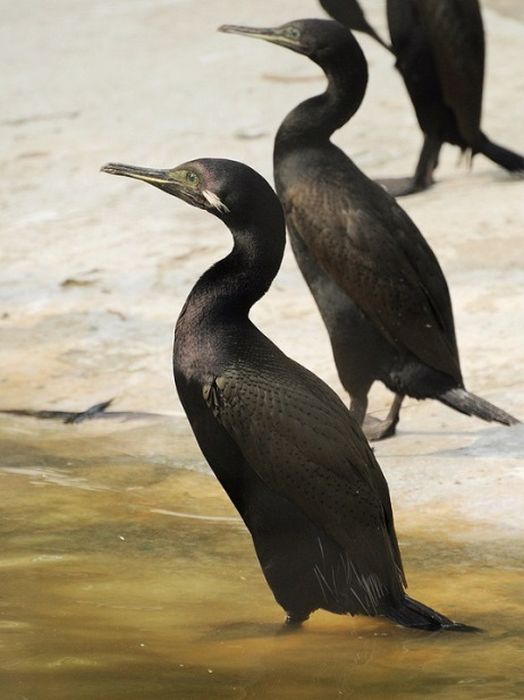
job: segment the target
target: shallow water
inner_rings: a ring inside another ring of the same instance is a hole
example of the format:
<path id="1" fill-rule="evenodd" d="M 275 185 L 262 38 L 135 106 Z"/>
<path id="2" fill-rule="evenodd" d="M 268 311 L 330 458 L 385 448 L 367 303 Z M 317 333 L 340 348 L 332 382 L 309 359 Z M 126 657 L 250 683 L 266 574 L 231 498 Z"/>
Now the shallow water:
<path id="1" fill-rule="evenodd" d="M 483 544 L 470 538 L 460 545 L 447 543 L 441 532 L 427 532 L 422 513 L 419 521 L 398 529 L 412 594 L 455 618 L 485 628 L 483 635 L 429 634 L 405 630 L 379 620 L 346 618 L 317 612 L 300 633 L 279 635 L 283 615 L 262 579 L 246 532 L 218 485 L 205 468 L 184 422 L 151 421 L 106 425 L 59 426 L 30 419 L 1 419 L 0 424 L 1 483 L 0 536 L 4 544 L 0 558 L 2 598 L 0 604 L 0 697 L 7 700 L 38 699 L 253 698 L 306 699 L 333 698 L 507 698 L 523 696 L 522 643 L 524 628 L 524 604 L 518 554 L 504 543 Z"/>

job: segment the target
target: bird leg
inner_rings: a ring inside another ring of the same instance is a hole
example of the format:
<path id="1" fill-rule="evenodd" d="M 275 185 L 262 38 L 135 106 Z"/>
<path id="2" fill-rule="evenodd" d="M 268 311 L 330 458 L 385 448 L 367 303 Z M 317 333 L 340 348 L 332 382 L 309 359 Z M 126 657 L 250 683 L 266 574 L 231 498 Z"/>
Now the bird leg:
<path id="1" fill-rule="evenodd" d="M 301 629 L 303 622 L 309 619 L 309 613 L 301 613 L 290 611 L 286 611 L 286 618 L 283 626 L 280 631 L 281 634 L 295 632 Z"/>
<path id="2" fill-rule="evenodd" d="M 371 416 L 366 415 L 362 427 L 364 433 L 369 441 L 376 441 L 390 437 L 394 435 L 396 430 L 396 426 L 399 420 L 400 409 L 405 395 L 396 394 L 386 418 L 381 421 Z"/>
<path id="3" fill-rule="evenodd" d="M 429 188 L 433 183 L 433 173 L 438 163 L 438 158 L 442 144 L 440 140 L 431 137 L 426 135 L 424 141 L 415 172 L 414 177 L 398 178 L 384 178 L 377 180 L 392 196 L 399 197 L 420 192 Z"/>
<path id="4" fill-rule="evenodd" d="M 419 192 L 429 188 L 433 183 L 433 173 L 437 166 L 442 142 L 438 139 L 425 135 L 424 141 L 415 173 L 413 182 L 414 186 L 413 192 Z"/>
<path id="5" fill-rule="evenodd" d="M 349 408 L 352 415 L 360 427 L 362 427 L 365 419 L 368 402 L 366 393 L 362 396 L 357 397 L 353 395 L 350 395 L 350 406 Z"/>

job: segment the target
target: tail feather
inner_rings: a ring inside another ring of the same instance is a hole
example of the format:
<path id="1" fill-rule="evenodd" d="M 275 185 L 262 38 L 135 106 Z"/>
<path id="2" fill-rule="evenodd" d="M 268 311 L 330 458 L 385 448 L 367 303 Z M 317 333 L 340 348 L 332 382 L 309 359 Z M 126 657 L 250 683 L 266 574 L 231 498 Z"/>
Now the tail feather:
<path id="1" fill-rule="evenodd" d="M 506 412 L 463 388 L 453 388 L 441 394 L 437 397 L 439 401 L 467 415 L 473 415 L 486 421 L 490 422 L 494 421 L 508 426 L 520 423 L 520 421 Z"/>
<path id="2" fill-rule="evenodd" d="M 411 628 L 429 631 L 435 631 L 440 630 L 445 631 L 468 632 L 482 632 L 479 628 L 455 622 L 427 606 L 412 598 L 405 596 L 402 606 L 393 608 L 386 612 L 387 617 L 400 625 Z"/>
<path id="3" fill-rule="evenodd" d="M 511 172 L 524 174 L 524 157 L 517 153 L 511 151 L 491 141 L 483 134 L 482 142 L 474 151 L 479 152 L 500 166 Z"/>

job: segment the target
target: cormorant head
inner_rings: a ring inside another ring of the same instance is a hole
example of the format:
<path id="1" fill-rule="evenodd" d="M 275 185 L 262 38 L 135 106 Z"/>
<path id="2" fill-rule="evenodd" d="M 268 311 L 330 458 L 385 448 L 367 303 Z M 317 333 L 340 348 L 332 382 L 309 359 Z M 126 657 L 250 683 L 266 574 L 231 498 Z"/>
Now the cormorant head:
<path id="1" fill-rule="evenodd" d="M 217 30 L 225 33 L 238 34 L 265 40 L 279 45 L 304 55 L 321 65 L 325 64 L 342 53 L 346 54 L 349 47 L 353 44 L 359 46 L 348 30 L 340 24 L 332 20 L 314 19 L 303 19 L 289 22 L 276 28 L 256 28 L 232 25 L 223 25 Z"/>
<path id="2" fill-rule="evenodd" d="M 236 161 L 225 159 L 197 159 L 182 164 L 173 168 L 160 170 L 115 163 L 106 164 L 101 168 L 102 172 L 134 178 L 148 183 L 199 208 L 204 209 L 230 224 L 243 224 L 264 211 L 268 217 L 276 211 L 276 216 L 283 216 L 279 201 L 269 184 L 258 173 L 248 166 Z"/>

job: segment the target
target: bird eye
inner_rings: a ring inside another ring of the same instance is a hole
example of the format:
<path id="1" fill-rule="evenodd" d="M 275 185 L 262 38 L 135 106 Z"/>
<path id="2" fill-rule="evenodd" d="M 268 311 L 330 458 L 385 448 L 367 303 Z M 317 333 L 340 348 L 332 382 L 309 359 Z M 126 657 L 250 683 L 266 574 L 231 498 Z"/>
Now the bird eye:
<path id="1" fill-rule="evenodd" d="M 298 39 L 300 36 L 300 32 L 298 28 L 294 27 L 290 27 L 286 30 L 286 34 L 288 38 L 294 39 Z"/>
<path id="2" fill-rule="evenodd" d="M 195 173 L 191 171 L 187 171 L 185 177 L 186 181 L 190 184 L 196 184 L 198 181 L 198 177 Z"/>

